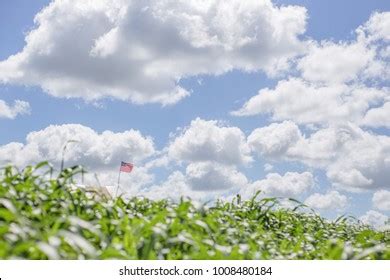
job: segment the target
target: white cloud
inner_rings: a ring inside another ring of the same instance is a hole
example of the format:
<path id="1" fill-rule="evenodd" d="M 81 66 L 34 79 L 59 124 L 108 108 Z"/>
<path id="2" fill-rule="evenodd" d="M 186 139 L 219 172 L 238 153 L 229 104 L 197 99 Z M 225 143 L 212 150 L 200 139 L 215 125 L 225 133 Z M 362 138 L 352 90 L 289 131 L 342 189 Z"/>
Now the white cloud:
<path id="1" fill-rule="evenodd" d="M 389 106 L 384 103 L 389 102 L 390 88 L 385 86 L 390 77 L 390 70 L 388 40 L 388 29 L 390 29 L 390 13 L 374 13 L 369 21 L 356 29 L 356 39 L 348 42 L 339 42 L 323 41 L 319 43 L 312 41 L 305 55 L 296 61 L 297 74 L 279 82 L 273 89 L 267 88 L 261 89 L 258 94 L 251 98 L 239 109 L 231 113 L 237 116 L 248 116 L 260 114 L 269 115 L 275 121 L 291 120 L 299 124 L 313 124 L 320 126 L 350 122 L 360 125 L 376 127 L 387 126 Z"/>
<path id="2" fill-rule="evenodd" d="M 130 130 L 118 133 L 110 131 L 105 131 L 100 134 L 88 127 L 77 124 L 68 124 L 64 125 L 52 125 L 42 130 L 32 132 L 27 135 L 25 143 L 21 143 L 13 142 L 0 147 L 0 166 L 11 164 L 21 167 L 47 160 L 59 171 L 62 155 L 62 151 L 64 146 L 68 140 L 75 140 L 78 142 L 68 143 L 65 155 L 65 167 L 76 165 L 81 165 L 86 168 L 87 172 L 84 177 L 84 184 L 95 186 L 97 185 L 108 186 L 112 193 L 114 194 L 117 184 L 119 165 L 122 160 L 131 162 L 135 164 L 133 171 L 129 174 L 125 173 L 121 173 L 121 188 L 129 192 L 135 193 L 143 186 L 152 183 L 154 179 L 154 175 L 149 173 L 149 168 L 143 165 L 145 160 L 156 154 L 153 141 L 150 137 L 145 137 L 138 131 L 134 130 Z M 78 175 L 75 179 L 77 183 L 82 183 L 82 177 Z"/>
<path id="3" fill-rule="evenodd" d="M 211 161 L 212 157 L 202 161 L 189 161 L 184 174 L 175 170 L 165 183 L 159 185 L 149 186 L 154 182 L 155 176 L 150 173 L 150 169 L 163 166 L 168 168 L 169 160 L 164 152 L 156 152 L 152 138 L 143 136 L 139 131 L 132 130 L 116 133 L 109 131 L 98 133 L 92 129 L 78 124 L 53 125 L 39 131 L 32 132 L 27 135 L 25 143 L 19 143 L 13 142 L 6 145 L 0 146 L 0 165 L 11 163 L 19 167 L 47 160 L 59 168 L 63 148 L 69 139 L 77 141 L 69 143 L 65 155 L 65 166 L 80 165 L 86 167 L 88 172 L 84 177 L 84 183 L 88 185 L 99 185 L 107 186 L 111 193 L 115 193 L 120 160 L 133 162 L 136 166 L 130 174 L 121 173 L 121 189 L 119 193 L 126 192 L 127 195 L 142 195 L 157 198 L 189 196 L 199 200 L 209 198 L 218 193 L 213 199 L 224 193 L 237 191 L 248 184 L 247 178 L 230 163 L 245 161 L 241 154 L 231 162 L 229 157 L 218 156 L 227 152 L 218 150 L 215 157 L 216 161 Z M 210 140 L 221 140 L 221 144 L 225 143 L 224 149 L 233 149 L 238 147 L 229 147 L 238 143 L 245 144 L 245 138 L 240 130 L 236 128 L 219 127 L 216 122 L 207 122 L 198 120 L 194 122 L 206 125 L 217 133 L 222 133 L 218 139 L 207 138 Z M 76 177 L 77 182 L 81 183 L 81 177 Z M 216 162 L 222 158 L 222 163 Z M 211 133 L 209 137 L 216 136 Z"/>
<path id="4" fill-rule="evenodd" d="M 336 187 L 352 190 L 367 189 L 389 188 L 390 176 L 388 170 L 390 170 L 390 137 L 381 135 L 377 135 L 370 132 L 365 131 L 353 124 L 331 126 L 315 131 L 309 136 L 303 136 L 296 125 L 290 122 L 284 122 L 277 124 L 272 124 L 267 127 L 257 129 L 247 138 L 253 151 L 267 158 L 273 158 L 276 156 L 287 161 L 296 161 L 301 162 L 311 167 L 320 168 L 326 171 L 328 177 Z"/>
<path id="5" fill-rule="evenodd" d="M 301 161 L 311 166 L 323 168 L 327 171 L 328 178 L 333 182 L 334 186 L 352 190 L 363 189 L 389 188 L 390 175 L 388 171 L 390 167 L 390 137 L 372 134 L 350 124 L 350 125 L 330 127 L 316 132 L 309 137 L 301 141 L 300 144 L 290 150 L 290 157 Z"/>
<path id="6" fill-rule="evenodd" d="M 183 197 L 189 197 L 197 201 L 202 200 L 205 196 L 207 192 L 195 192 L 190 189 L 186 181 L 185 175 L 178 171 L 175 171 L 168 177 L 166 181 L 158 185 L 154 185 L 149 188 L 145 190 L 138 191 L 135 195 L 139 196 L 143 196 L 148 198 L 157 200 L 160 199 L 171 199 L 176 201 Z"/>
<path id="7" fill-rule="evenodd" d="M 375 51 L 366 47 L 366 45 L 360 42 L 356 42 L 351 44 L 343 43 L 336 43 L 325 41 L 320 44 L 314 44 L 309 51 L 307 56 L 303 57 L 299 62 L 297 68 L 302 71 L 302 76 L 308 81 L 337 83 L 350 81 L 356 79 L 360 71 L 361 71 L 375 58 Z"/>
<path id="8" fill-rule="evenodd" d="M 269 172 L 269 171 L 273 170 L 274 166 L 268 163 L 267 163 L 265 164 L 264 165 L 264 170 L 265 172 Z"/>
<path id="9" fill-rule="evenodd" d="M 377 209 L 385 211 L 390 211 L 390 191 L 382 190 L 375 192 L 372 199 L 373 206 Z"/>
<path id="10" fill-rule="evenodd" d="M 389 219 L 389 217 L 379 212 L 372 210 L 370 210 L 364 215 L 360 217 L 360 219 L 362 222 L 375 228 L 381 230 L 389 229 L 389 225 L 386 225 L 386 221 L 387 223 Z"/>
<path id="11" fill-rule="evenodd" d="M 262 156 L 271 157 L 271 158 L 280 156 L 285 154 L 290 147 L 300 139 L 303 138 L 298 127 L 294 122 L 286 121 L 282 123 L 274 123 L 268 126 L 256 129 L 248 136 L 248 144 L 252 151 L 254 151 Z"/>
<path id="12" fill-rule="evenodd" d="M 376 135 L 362 130 L 356 127 L 352 128 L 340 130 L 345 134 L 337 138 L 340 142 L 340 149 L 334 149 L 334 161 L 327 167 L 327 175 L 333 182 L 336 187 L 355 189 L 367 189 L 390 188 L 390 175 L 388 171 L 390 168 L 390 137 L 386 136 Z M 337 129 L 335 133 L 341 129 Z"/>
<path id="13" fill-rule="evenodd" d="M 143 136 L 139 131 L 130 130 L 120 133 L 115 133 L 111 131 L 105 131 L 100 134 L 96 132 L 92 129 L 78 124 L 67 124 L 65 125 L 52 125 L 42 130 L 32 132 L 27 135 L 25 144 L 21 143 L 13 142 L 6 145 L 0 146 L 0 166 L 10 162 L 21 167 L 29 164 L 33 164 L 42 161 L 47 160 L 54 164 L 58 164 L 61 160 L 62 150 L 65 144 L 69 140 L 75 140 L 79 142 L 75 143 L 69 143 L 65 156 L 66 165 L 72 165 L 81 164 L 92 170 L 90 171 L 110 169 L 118 166 L 121 160 L 134 162 L 136 164 L 153 155 L 155 152 L 153 141 L 151 138 Z"/>
<path id="14" fill-rule="evenodd" d="M 3 83 L 41 86 L 49 94 L 59 97 L 80 97 L 90 101 L 108 97 L 139 103 L 160 103 L 165 105 L 175 103 L 190 93 L 177 83 L 183 78 L 203 74 L 216 75 L 235 69 L 250 71 L 262 70 L 273 75 L 288 68 L 290 59 L 302 52 L 306 44 L 298 38 L 305 31 L 306 19 L 306 9 L 298 6 L 274 6 L 270 0 L 249 0 L 244 2 L 239 0 L 219 1 L 184 0 L 180 1 L 160 0 L 133 1 L 127 0 L 84 0 L 67 1 L 55 0 L 35 16 L 35 26 L 25 39 L 26 43 L 22 51 L 0 62 L 0 79 Z"/>
<path id="15" fill-rule="evenodd" d="M 343 83 L 353 81 L 371 79 L 387 81 L 390 76 L 390 67 L 386 55 L 387 42 L 390 41 L 389 28 L 390 30 L 390 12 L 385 12 L 381 13 L 374 13 L 364 25 L 358 27 L 355 32 L 357 39 L 349 42 L 342 41 L 338 42 L 323 41 L 320 43 L 312 43 L 307 54 L 298 63 L 297 67 L 302 73 L 302 77 L 309 81 L 328 83 Z"/>
<path id="16" fill-rule="evenodd" d="M 358 31 L 365 33 L 365 36 L 371 41 L 380 40 L 384 40 L 385 42 L 389 42 L 390 40 L 390 12 L 375 12 L 370 18 L 368 22 L 358 29 Z"/>
<path id="17" fill-rule="evenodd" d="M 219 190 L 225 190 L 234 188 L 239 189 L 247 185 L 247 180 L 245 176 L 233 167 L 226 166 L 208 162 L 206 163 L 193 163 L 186 167 L 186 178 L 187 182 L 191 189 L 200 191 Z"/>
<path id="18" fill-rule="evenodd" d="M 19 115 L 29 114 L 31 110 L 30 105 L 28 102 L 23 101 L 19 100 L 15 100 L 14 104 L 12 106 L 8 105 L 5 101 L 1 100 L 0 101 L 0 118 L 14 119 Z"/>
<path id="19" fill-rule="evenodd" d="M 241 188 L 241 193 L 245 199 L 250 199 L 257 191 L 261 191 L 264 194 L 268 196 L 278 196 L 282 197 L 295 198 L 311 189 L 314 185 L 314 180 L 313 175 L 309 172 L 298 173 L 296 172 L 286 172 L 283 176 L 277 173 L 271 173 L 267 175 L 265 179 L 256 181 L 244 188 Z"/>
<path id="20" fill-rule="evenodd" d="M 212 161 L 218 163 L 230 165 L 234 165 L 247 163 L 251 161 L 250 151 L 244 134 L 239 128 L 224 126 L 216 121 L 207 121 L 197 118 L 191 122 L 190 126 L 185 129 L 182 133 L 173 140 L 168 149 L 169 156 L 175 160 L 189 162 L 199 162 Z"/>
<path id="21" fill-rule="evenodd" d="M 237 193 L 239 189 L 244 188 L 247 184 L 247 180 L 245 176 L 234 168 L 216 164 L 206 163 L 195 163 L 188 166 L 184 175 L 179 171 L 174 171 L 168 178 L 168 179 L 160 184 L 154 185 L 147 189 L 138 191 L 135 195 L 139 195 L 154 199 L 162 199 L 169 198 L 174 200 L 178 200 L 182 197 L 188 197 L 194 200 L 203 202 L 214 201 L 217 199 L 225 199 L 229 197 L 234 193 Z"/>
<path id="22" fill-rule="evenodd" d="M 375 108 L 370 109 L 366 114 L 362 122 L 365 125 L 373 127 L 385 127 L 390 128 L 390 102 L 386 102 L 383 106 Z"/>
<path id="23" fill-rule="evenodd" d="M 348 204 L 348 200 L 347 196 L 341 194 L 337 191 L 330 191 L 325 194 L 315 193 L 311 195 L 305 200 L 305 204 L 312 208 L 324 210 L 332 210 L 343 211 L 347 205 Z"/>
<path id="24" fill-rule="evenodd" d="M 388 88 L 377 89 L 375 88 L 369 88 L 363 85 L 352 85 L 338 84 L 326 85 L 311 83 L 299 78 L 290 78 L 292 79 L 279 81 L 275 89 L 270 89 L 266 88 L 259 91 L 259 94 L 253 97 L 240 109 L 232 114 L 239 116 L 248 116 L 260 114 L 270 114 L 273 120 L 291 120 L 299 124 L 315 124 L 324 125 L 342 123 L 350 121 L 357 123 L 362 122 L 364 116 L 370 106 L 381 105 L 390 93 Z M 366 123 L 367 126 L 372 123 Z"/>
<path id="25" fill-rule="evenodd" d="M 162 158 L 164 162 L 186 163 L 185 173 L 177 171 L 173 172 L 166 181 L 152 187 L 143 194 L 149 197 L 164 196 L 164 192 L 171 198 L 177 199 L 182 196 L 187 196 L 197 200 L 212 200 L 228 196 L 249 184 L 244 174 L 237 170 L 237 165 L 244 165 L 252 161 L 250 154 L 250 150 L 247 144 L 245 135 L 239 128 L 226 126 L 224 123 L 216 121 L 208 121 L 197 118 L 191 122 L 189 126 L 179 131 L 178 135 L 171 135 L 172 140 L 168 146 L 163 152 Z"/>

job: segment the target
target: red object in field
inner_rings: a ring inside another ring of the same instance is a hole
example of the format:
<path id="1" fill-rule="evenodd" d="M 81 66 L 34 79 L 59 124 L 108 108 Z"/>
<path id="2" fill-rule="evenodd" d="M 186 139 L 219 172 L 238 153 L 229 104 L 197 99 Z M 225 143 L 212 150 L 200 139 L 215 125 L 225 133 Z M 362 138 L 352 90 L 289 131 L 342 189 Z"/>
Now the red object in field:
<path id="1" fill-rule="evenodd" d="M 120 170 L 122 172 L 130 173 L 133 169 L 134 165 L 130 163 L 127 163 L 122 161 L 121 163 Z"/>

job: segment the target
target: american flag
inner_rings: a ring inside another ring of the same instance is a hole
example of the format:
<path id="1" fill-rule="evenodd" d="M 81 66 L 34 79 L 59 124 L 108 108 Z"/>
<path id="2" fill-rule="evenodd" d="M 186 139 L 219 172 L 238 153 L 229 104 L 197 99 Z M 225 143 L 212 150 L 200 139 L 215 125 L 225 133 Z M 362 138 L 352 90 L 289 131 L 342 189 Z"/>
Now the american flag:
<path id="1" fill-rule="evenodd" d="M 122 161 L 121 163 L 120 170 L 122 172 L 130 173 L 133 169 L 134 165 L 131 163 L 127 163 Z"/>

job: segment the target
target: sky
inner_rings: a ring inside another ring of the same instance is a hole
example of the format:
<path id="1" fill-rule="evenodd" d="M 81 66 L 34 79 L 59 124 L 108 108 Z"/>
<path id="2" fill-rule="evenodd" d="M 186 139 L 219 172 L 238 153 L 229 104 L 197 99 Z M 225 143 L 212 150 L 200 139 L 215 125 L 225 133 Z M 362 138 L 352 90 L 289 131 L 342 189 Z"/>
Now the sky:
<path id="1" fill-rule="evenodd" d="M 334 218 L 342 214 L 350 214 L 378 228 L 383 227 L 390 214 L 390 45 L 390 3 L 384 0 L 366 1 L 253 0 L 243 1 L 192 0 L 180 1 L 158 0 L 137 1 L 123 0 L 62 0 L 2 0 L 0 4 L 0 166 L 12 164 L 20 168 L 48 159 L 58 170 L 61 160 L 61 151 L 67 141 L 72 140 L 65 156 L 65 165 L 83 164 L 89 172 L 84 183 L 93 185 L 100 184 L 115 189 L 120 161 L 132 162 L 136 166 L 131 174 L 121 174 L 121 189 L 128 195 L 146 196 L 154 199 L 187 196 L 199 201 L 228 200 L 238 194 L 248 199 L 260 189 L 261 195 L 298 199 L 328 218 Z"/>

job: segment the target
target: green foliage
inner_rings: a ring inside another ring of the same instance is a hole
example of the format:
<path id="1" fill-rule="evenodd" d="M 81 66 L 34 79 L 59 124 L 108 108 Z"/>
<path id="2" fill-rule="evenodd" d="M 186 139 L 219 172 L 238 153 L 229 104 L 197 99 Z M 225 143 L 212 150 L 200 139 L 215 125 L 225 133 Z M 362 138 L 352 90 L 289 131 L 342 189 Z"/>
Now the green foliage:
<path id="1" fill-rule="evenodd" d="M 42 163 L 35 167 L 28 167 L 21 172 L 10 166 L 2 170 L 0 176 L 0 259 L 209 259 L 390 259 L 390 239 L 389 232 L 379 232 L 346 217 L 342 217 L 333 222 L 322 218 L 314 212 L 305 213 L 299 210 L 305 206 L 296 201 L 297 207 L 291 210 L 278 207 L 279 200 L 275 198 L 260 199 L 255 197 L 248 201 L 242 201 L 239 196 L 230 203 L 219 201 L 212 206 L 197 206 L 189 200 L 183 199 L 177 203 L 166 200 L 154 201 L 137 197 L 127 200 L 122 198 L 110 199 L 72 186 L 72 177 L 83 170 L 79 166 L 64 170 L 58 178 L 50 179 L 52 170 L 47 163 Z"/>

